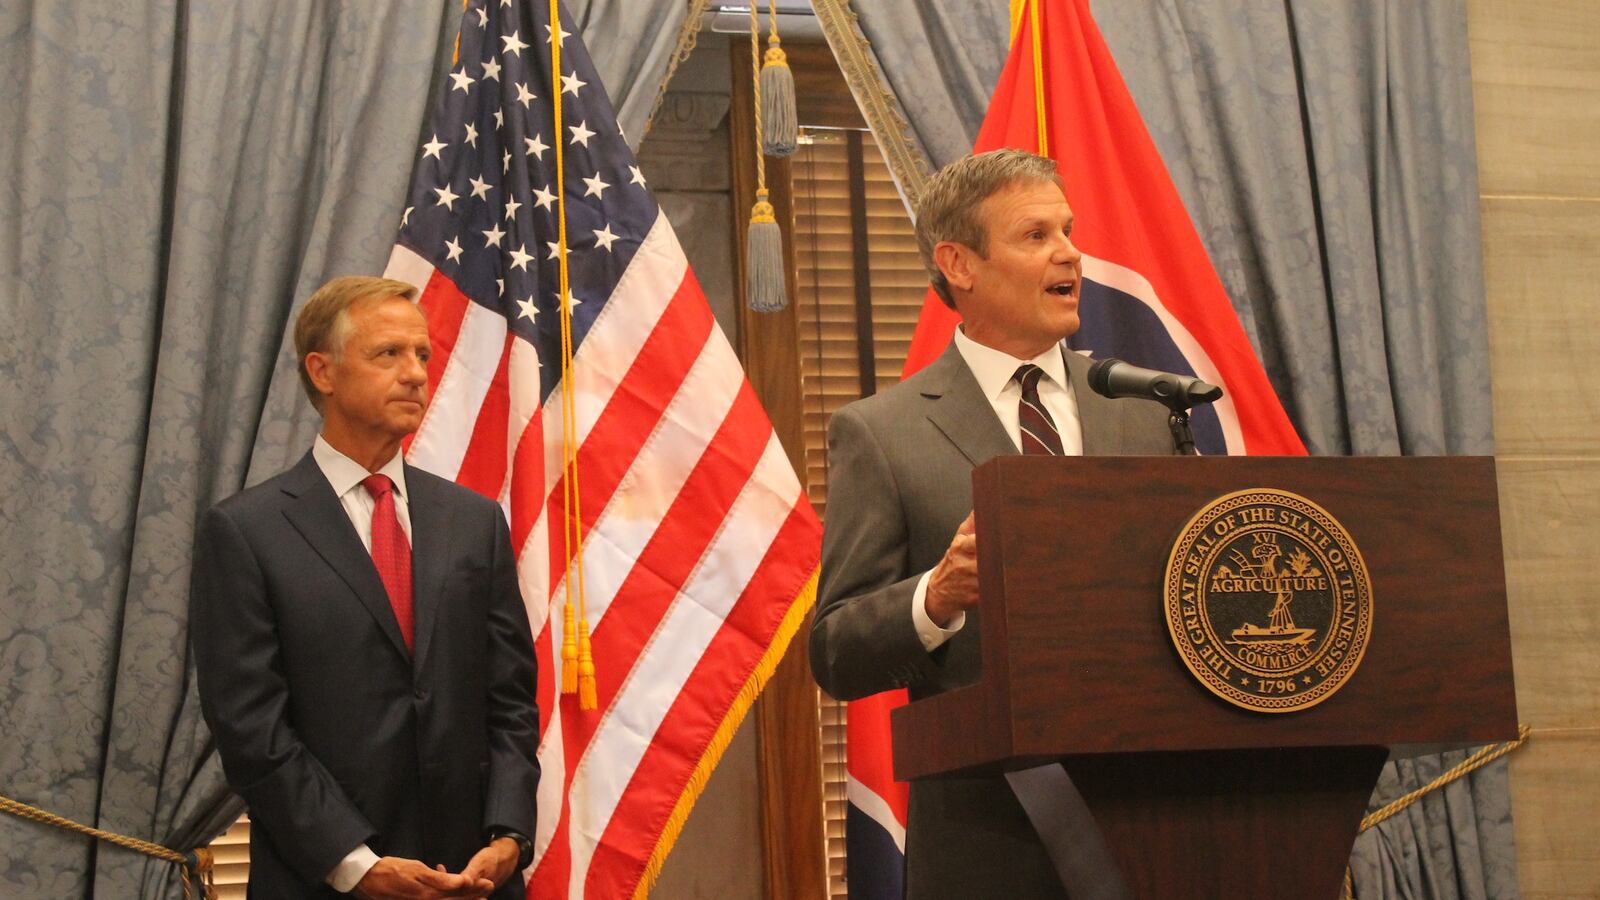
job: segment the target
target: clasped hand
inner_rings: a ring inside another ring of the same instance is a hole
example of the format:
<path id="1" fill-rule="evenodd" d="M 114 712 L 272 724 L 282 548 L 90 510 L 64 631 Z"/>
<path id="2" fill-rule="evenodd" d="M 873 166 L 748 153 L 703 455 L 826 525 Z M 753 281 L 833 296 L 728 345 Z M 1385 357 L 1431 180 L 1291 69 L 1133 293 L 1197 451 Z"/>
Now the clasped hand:
<path id="1" fill-rule="evenodd" d="M 520 850 L 515 841 L 509 838 L 499 838 L 475 854 L 461 873 L 450 873 L 441 865 L 432 870 L 418 860 L 395 857 L 381 857 L 354 888 L 353 893 L 364 900 L 456 900 L 460 898 L 485 898 L 514 873 Z"/>

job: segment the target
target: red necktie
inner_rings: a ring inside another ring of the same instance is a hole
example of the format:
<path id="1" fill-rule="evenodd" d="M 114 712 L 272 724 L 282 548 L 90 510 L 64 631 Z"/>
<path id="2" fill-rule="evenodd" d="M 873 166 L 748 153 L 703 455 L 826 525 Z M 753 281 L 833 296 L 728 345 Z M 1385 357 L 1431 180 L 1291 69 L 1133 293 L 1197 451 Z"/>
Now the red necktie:
<path id="1" fill-rule="evenodd" d="M 1021 387 L 1021 397 L 1019 403 L 1020 444 L 1024 455 L 1062 455 L 1063 448 L 1060 436 L 1055 424 L 1039 398 L 1037 387 L 1044 370 L 1032 364 L 1026 364 L 1018 368 L 1014 376 Z"/>
<path id="2" fill-rule="evenodd" d="M 374 500 L 371 533 L 371 552 L 378 573 L 388 595 L 407 649 L 413 649 L 414 637 L 410 545 L 397 517 L 392 482 L 387 475 L 373 474 L 363 480 L 362 484 Z"/>

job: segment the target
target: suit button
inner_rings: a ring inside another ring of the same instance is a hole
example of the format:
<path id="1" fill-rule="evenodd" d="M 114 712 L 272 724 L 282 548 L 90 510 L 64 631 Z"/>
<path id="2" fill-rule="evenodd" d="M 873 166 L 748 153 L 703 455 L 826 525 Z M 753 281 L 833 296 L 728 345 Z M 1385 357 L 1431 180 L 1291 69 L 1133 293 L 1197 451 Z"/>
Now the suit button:
<path id="1" fill-rule="evenodd" d="M 425 701 L 428 696 L 427 690 L 420 688 L 416 688 L 414 691 L 414 696 L 417 701 Z"/>

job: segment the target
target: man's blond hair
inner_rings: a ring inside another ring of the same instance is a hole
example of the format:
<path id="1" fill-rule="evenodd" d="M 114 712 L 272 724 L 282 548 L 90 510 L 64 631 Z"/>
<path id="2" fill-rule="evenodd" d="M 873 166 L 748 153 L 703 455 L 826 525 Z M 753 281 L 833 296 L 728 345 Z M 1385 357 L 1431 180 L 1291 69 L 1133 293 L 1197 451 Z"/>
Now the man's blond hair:
<path id="1" fill-rule="evenodd" d="M 934 249 L 940 242 L 949 241 L 965 245 L 986 259 L 988 237 L 981 212 L 983 201 L 1013 184 L 1033 182 L 1060 183 L 1055 160 L 1019 150 L 1002 149 L 964 157 L 944 167 L 930 180 L 918 204 L 915 232 L 920 256 L 935 291 L 949 308 L 956 308 L 949 284 L 934 260 Z"/>
<path id="2" fill-rule="evenodd" d="M 306 366 L 308 354 L 315 352 L 325 353 L 338 360 L 350 335 L 349 309 L 356 303 L 368 299 L 385 299 L 393 297 L 414 300 L 418 292 L 413 286 L 397 280 L 368 276 L 345 276 L 331 280 L 319 288 L 307 301 L 296 319 L 294 337 L 302 386 L 315 407 L 320 411 L 322 407 L 322 396 L 312 381 Z"/>

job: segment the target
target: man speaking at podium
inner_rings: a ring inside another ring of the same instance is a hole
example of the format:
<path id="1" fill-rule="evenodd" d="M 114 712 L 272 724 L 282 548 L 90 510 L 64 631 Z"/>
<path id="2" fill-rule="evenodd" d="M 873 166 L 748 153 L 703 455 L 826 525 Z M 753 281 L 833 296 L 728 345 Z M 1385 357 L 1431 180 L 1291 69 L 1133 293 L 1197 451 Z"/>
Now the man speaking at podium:
<path id="1" fill-rule="evenodd" d="M 936 361 L 895 387 L 839 409 L 828 426 L 830 476 L 819 601 L 810 644 L 813 670 L 821 687 L 836 698 L 852 699 L 904 686 L 913 700 L 976 681 L 979 671 L 977 569 L 970 472 L 999 454 L 1107 455 L 1170 454 L 1172 445 L 1164 407 L 1149 402 L 1108 400 L 1087 389 L 1088 360 L 1061 343 L 1079 328 L 1082 257 L 1070 239 L 1074 219 L 1052 160 L 1013 149 L 964 157 L 933 177 L 919 205 L 916 228 L 920 252 L 937 294 L 963 318 L 950 346 Z M 921 781 L 911 784 L 906 850 L 908 898 L 1059 897 L 1067 895 L 1050 853 L 1004 776 Z M 1069 536 L 1040 535 L 1071 552 Z"/>
<path id="2" fill-rule="evenodd" d="M 403 463 L 401 441 L 420 426 L 427 401 L 428 328 L 405 283 L 373 278 L 340 278 L 317 290 L 300 314 L 294 331 L 303 384 L 324 420 L 313 448 L 294 468 L 218 504 L 203 518 L 193 578 L 192 619 L 200 699 L 231 787 L 246 799 L 251 817 L 251 898 L 306 898 L 352 892 L 359 897 L 520 897 L 535 824 L 538 724 L 535 694 L 536 661 L 504 517 L 495 502 Z"/>

